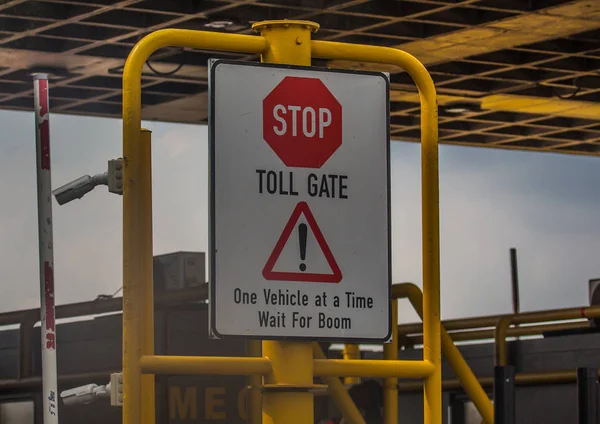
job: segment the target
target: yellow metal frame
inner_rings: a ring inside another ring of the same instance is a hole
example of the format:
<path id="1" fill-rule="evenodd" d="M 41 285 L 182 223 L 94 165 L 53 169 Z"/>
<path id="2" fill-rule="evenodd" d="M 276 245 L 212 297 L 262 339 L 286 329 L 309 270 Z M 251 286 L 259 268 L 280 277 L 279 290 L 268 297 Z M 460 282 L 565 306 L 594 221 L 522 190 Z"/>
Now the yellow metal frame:
<path id="1" fill-rule="evenodd" d="M 390 376 L 384 380 L 384 393 L 383 397 L 384 409 L 384 424 L 398 424 L 398 391 L 397 387 L 398 383 L 398 378 Z M 398 359 L 398 325 L 393 325 L 392 332 L 392 339 L 390 343 L 384 345 L 384 360 L 395 361 Z M 391 300 L 392 304 L 392 322 L 395 324 L 398 322 L 398 301 L 394 298 Z"/>
<path id="2" fill-rule="evenodd" d="M 537 335 L 547 332 L 560 331 L 578 329 L 589 328 L 589 323 L 585 321 L 571 321 L 566 323 L 549 324 L 533 325 L 514 327 L 509 327 L 506 334 L 507 337 L 517 337 Z M 454 342 L 459 341 L 474 341 L 479 340 L 494 339 L 495 329 L 484 329 L 480 330 L 455 331 L 448 334 Z M 402 336 L 406 346 L 412 346 L 423 343 L 421 335 L 412 335 L 408 336 Z M 444 327 L 443 321 L 441 326 Z"/>
<path id="3" fill-rule="evenodd" d="M 484 316 L 449 320 L 442 322 L 447 331 L 468 330 L 479 328 L 495 327 L 499 319 L 505 317 L 517 317 L 520 324 L 527 323 L 569 320 L 585 318 L 600 317 L 600 306 L 587 306 L 583 307 L 566 308 L 529 312 L 524 312 L 517 314 L 507 314 L 488 316 Z M 398 332 L 404 335 L 421 333 L 422 325 L 418 323 L 398 325 Z"/>
<path id="4" fill-rule="evenodd" d="M 518 386 L 525 386 L 546 385 L 555 384 L 572 383 L 576 381 L 576 369 L 564 370 L 540 372 L 518 373 L 515 376 L 515 384 Z M 414 393 L 421 389 L 420 383 L 407 382 L 398 384 L 399 393 Z M 443 390 L 454 390 L 462 388 L 461 382 L 456 379 L 448 379 L 443 381 Z M 482 386 L 491 387 L 494 381 L 493 377 L 482 377 L 477 380 Z M 600 371 L 598 374 L 600 379 Z M 485 423 L 484 419 L 481 423 Z"/>
<path id="5" fill-rule="evenodd" d="M 596 306 L 593 307 L 577 308 L 572 308 L 550 311 L 533 312 L 503 316 L 498 319 L 494 332 L 494 349 L 495 365 L 499 366 L 503 366 L 507 365 L 507 337 L 509 329 L 512 324 L 523 324 L 574 319 L 585 318 L 600 318 L 600 308 Z M 541 331 L 545 331 L 564 328 L 564 324 L 553 324 L 555 325 L 540 326 Z M 569 324 L 566 328 L 574 328 L 573 324 Z"/>
<path id="6" fill-rule="evenodd" d="M 406 52 L 390 48 L 311 40 L 311 33 L 319 28 L 313 21 L 283 21 L 257 22 L 253 27 L 260 35 L 256 36 L 173 29 L 160 30 L 146 36 L 136 44 L 126 61 L 123 77 L 123 151 L 124 165 L 123 226 L 123 424 L 146 424 L 154 420 L 154 383 L 147 375 L 155 373 L 203 373 L 263 375 L 262 396 L 262 420 L 264 424 L 305 424 L 313 422 L 313 375 L 321 375 L 333 383 L 336 377 L 368 376 L 424 378 L 424 424 L 442 424 L 439 243 L 438 121 L 436 92 L 431 76 L 421 62 Z M 143 66 L 152 53 L 167 46 L 257 54 L 266 62 L 309 66 L 312 57 L 389 64 L 403 68 L 417 85 L 421 99 L 423 287 L 422 308 L 424 347 L 424 359 L 419 361 L 361 360 L 336 361 L 314 358 L 316 350 L 311 343 L 288 341 L 263 341 L 261 358 L 183 357 L 154 356 L 152 335 L 154 324 L 152 312 L 152 213 L 151 164 L 149 138 L 141 129 L 141 78 Z M 349 395 L 334 384 L 332 392 L 349 407 Z"/>
<path id="7" fill-rule="evenodd" d="M 467 395 L 471 398 L 476 408 L 487 424 L 494 424 L 494 414 L 493 405 L 481 385 L 447 332 L 441 324 L 441 349 L 458 378 Z M 424 296 L 419 287 L 412 283 L 401 283 L 392 286 L 392 296 L 394 299 L 401 298 L 407 298 L 419 316 L 423 319 L 423 310 L 420 305 L 423 303 Z M 386 424 L 391 424 L 391 421 L 386 421 Z M 390 395 L 390 402 L 394 402 Z M 395 402 L 397 406 L 397 396 Z"/>
<path id="8" fill-rule="evenodd" d="M 361 358 L 360 350 L 360 346 L 356 344 L 345 344 L 343 350 L 343 359 L 350 360 L 355 360 Z M 354 385 L 360 383 L 360 377 L 350 377 L 348 376 L 344 378 L 344 384 L 349 385 Z M 397 319 L 395 322 L 392 318 L 392 323 L 397 322 Z"/>

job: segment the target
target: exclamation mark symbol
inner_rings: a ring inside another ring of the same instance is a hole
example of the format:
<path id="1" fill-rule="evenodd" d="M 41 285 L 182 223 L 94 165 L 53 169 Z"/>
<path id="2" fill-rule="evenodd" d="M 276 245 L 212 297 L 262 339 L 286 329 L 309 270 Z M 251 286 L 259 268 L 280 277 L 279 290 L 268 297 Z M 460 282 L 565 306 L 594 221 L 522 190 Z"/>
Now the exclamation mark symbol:
<path id="1" fill-rule="evenodd" d="M 306 252 L 307 230 L 307 225 L 303 223 L 298 226 L 298 230 L 300 250 L 300 256 L 302 261 L 306 260 Z M 302 262 L 299 266 L 300 271 L 305 271 L 306 269 L 306 265 Z"/>

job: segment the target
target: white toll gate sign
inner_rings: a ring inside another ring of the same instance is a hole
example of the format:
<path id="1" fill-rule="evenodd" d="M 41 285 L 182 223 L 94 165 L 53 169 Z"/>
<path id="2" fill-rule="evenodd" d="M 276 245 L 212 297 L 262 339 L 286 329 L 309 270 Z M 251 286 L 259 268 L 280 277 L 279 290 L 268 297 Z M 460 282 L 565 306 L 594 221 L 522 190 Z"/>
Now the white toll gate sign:
<path id="1" fill-rule="evenodd" d="M 214 337 L 236 336 L 269 339 L 303 339 L 337 341 L 387 341 L 391 333 L 391 309 L 389 115 L 389 81 L 383 73 L 344 71 L 220 60 L 210 61 L 209 89 L 210 141 L 210 331 Z"/>

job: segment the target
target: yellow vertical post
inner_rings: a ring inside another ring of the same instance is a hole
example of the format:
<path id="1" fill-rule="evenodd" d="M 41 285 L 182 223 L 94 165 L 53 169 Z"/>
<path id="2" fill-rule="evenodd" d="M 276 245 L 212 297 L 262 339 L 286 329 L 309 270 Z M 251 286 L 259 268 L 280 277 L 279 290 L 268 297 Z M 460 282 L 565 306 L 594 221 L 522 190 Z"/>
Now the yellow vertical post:
<path id="1" fill-rule="evenodd" d="M 146 281 L 152 278 L 152 264 L 146 259 L 152 257 L 152 244 L 147 238 L 146 234 L 151 234 L 152 228 L 151 215 L 146 207 L 151 204 L 150 155 L 144 143 L 124 143 L 123 160 L 123 324 L 123 403 L 128 406 L 123 408 L 123 423 L 142 423 L 142 416 L 147 417 L 147 412 L 142 413 L 142 378 L 140 366 L 140 359 L 144 346 L 144 339 L 147 343 L 148 338 L 144 336 L 144 320 L 146 299 L 144 294 Z M 140 137 L 144 137 L 144 133 L 138 133 Z M 129 135 L 124 131 L 124 138 Z"/>
<path id="2" fill-rule="evenodd" d="M 384 424 L 394 424 L 398 422 L 398 391 L 397 386 L 398 382 L 398 378 L 386 378 L 384 381 Z M 389 360 L 398 360 L 398 302 L 395 298 L 391 300 L 392 318 L 392 342 L 384 345 L 384 359 Z"/>
<path id="3" fill-rule="evenodd" d="M 421 120 L 422 124 L 421 135 L 422 212 L 423 307 L 423 314 L 424 360 L 431 362 L 434 366 L 434 372 L 424 381 L 424 424 L 442 424 L 442 384 L 441 351 L 440 292 L 440 253 L 439 230 L 439 169 L 438 146 L 438 121 L 435 88 L 427 71 L 419 62 L 419 66 L 413 66 L 409 70 L 418 87 L 421 94 Z"/>
<path id="4" fill-rule="evenodd" d="M 262 398 L 260 388 L 262 381 L 262 375 L 253 375 L 248 377 L 248 383 L 249 389 L 247 397 L 247 420 L 248 424 L 262 424 Z M 247 344 L 248 352 L 248 356 L 255 357 L 262 357 L 262 353 L 261 342 L 257 340 L 250 340 Z"/>
<path id="5" fill-rule="evenodd" d="M 343 351 L 343 359 L 361 359 L 360 353 L 360 349 L 359 345 L 355 344 L 345 344 Z M 344 384 L 349 385 L 353 385 L 361 383 L 360 377 L 344 377 Z"/>
<path id="6" fill-rule="evenodd" d="M 262 397 L 262 416 L 263 424 L 314 424 L 314 397 L 310 387 L 313 383 L 313 369 L 312 344 L 304 342 L 287 342 L 263 341 L 263 355 L 271 360 L 273 369 L 272 373 L 264 377 L 264 383 Z"/>
<path id="7" fill-rule="evenodd" d="M 141 339 L 141 355 L 154 355 L 154 317 L 153 257 L 152 214 L 148 211 L 152 211 L 152 178 L 151 155 L 151 131 L 142 128 L 140 135 L 139 151 L 143 165 L 141 169 L 140 189 L 144 194 L 143 199 L 145 203 L 142 205 L 145 216 L 143 233 L 146 237 L 145 244 L 147 251 L 141 258 L 144 262 L 142 279 L 142 289 L 141 298 L 143 304 L 142 308 Z M 155 424 L 155 380 L 154 375 L 148 374 L 141 377 L 141 396 L 142 408 L 141 416 L 143 424 Z"/>
<path id="8" fill-rule="evenodd" d="M 142 353 L 149 345 L 150 338 L 143 335 L 150 327 L 142 322 L 148 314 L 144 311 L 152 298 L 144 298 L 144 289 L 152 274 L 152 227 L 150 155 L 144 153 L 141 144 L 141 80 L 142 68 L 151 54 L 163 47 L 172 46 L 255 54 L 264 51 L 266 44 L 265 38 L 244 35 L 184 30 L 166 29 L 151 33 L 138 42 L 128 57 L 123 72 L 123 358 L 123 397 L 122 420 L 124 424 L 148 424 L 147 418 L 154 409 L 153 401 L 142 403 L 142 398 L 153 396 L 153 385 L 146 384 L 147 379 L 142 380 L 140 361 Z"/>
<path id="9" fill-rule="evenodd" d="M 314 420 L 314 411 L 313 394 L 310 388 L 313 384 L 313 349 L 311 343 L 306 342 L 282 341 L 262 341 L 263 355 L 271 360 L 273 369 L 271 374 L 264 377 L 263 398 L 263 424 L 312 424 Z M 255 23 L 252 28 L 268 40 L 268 47 L 261 56 L 261 61 L 271 63 L 306 66 L 311 66 L 311 33 L 318 29 L 318 24 L 306 21 L 281 20 L 283 21 L 267 21 Z"/>

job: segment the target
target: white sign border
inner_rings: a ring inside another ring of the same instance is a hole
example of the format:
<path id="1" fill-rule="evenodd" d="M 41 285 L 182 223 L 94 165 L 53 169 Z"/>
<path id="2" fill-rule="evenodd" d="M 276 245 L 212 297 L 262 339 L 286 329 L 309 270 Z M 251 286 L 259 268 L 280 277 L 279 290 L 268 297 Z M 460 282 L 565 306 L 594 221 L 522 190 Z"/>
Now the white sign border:
<path id="1" fill-rule="evenodd" d="M 390 79 L 388 73 L 368 71 L 325 68 L 310 66 L 289 65 L 227 59 L 208 59 L 208 160 L 209 182 L 208 186 L 209 208 L 209 217 L 208 264 L 209 270 L 208 293 L 208 309 L 209 337 L 216 339 L 269 340 L 302 341 L 341 343 L 387 343 L 391 341 L 393 326 L 398 324 L 392 322 L 393 315 L 392 306 L 392 237 L 391 214 L 391 157 L 390 153 L 391 141 L 390 128 L 391 122 L 390 115 Z M 216 267 L 216 240 L 215 221 L 216 217 L 215 202 L 215 99 L 216 95 L 215 90 L 215 69 L 220 64 L 239 66 L 296 70 L 326 72 L 341 74 L 348 74 L 378 76 L 383 77 L 386 83 L 386 131 L 387 213 L 388 229 L 387 233 L 388 271 L 388 322 L 390 323 L 387 336 L 381 338 L 325 337 L 295 336 L 272 336 L 220 334 L 216 329 L 215 287 L 217 282 Z"/>

